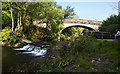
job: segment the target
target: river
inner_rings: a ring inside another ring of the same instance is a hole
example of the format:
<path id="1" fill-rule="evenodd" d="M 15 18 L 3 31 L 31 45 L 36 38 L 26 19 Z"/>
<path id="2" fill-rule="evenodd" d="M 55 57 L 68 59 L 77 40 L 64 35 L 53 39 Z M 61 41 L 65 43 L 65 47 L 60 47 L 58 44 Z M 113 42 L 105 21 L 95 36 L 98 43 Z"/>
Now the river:
<path id="1" fill-rule="evenodd" d="M 48 49 L 45 47 L 44 46 L 44 45 L 40 47 L 28 44 L 28 45 L 23 46 L 25 47 L 19 48 L 14 48 L 6 47 L 2 47 L 2 72 L 12 72 L 10 71 L 14 69 L 12 68 L 16 68 L 18 66 L 22 66 L 22 65 L 30 63 L 32 61 L 34 61 L 39 58 L 40 59 L 44 58 L 46 56 L 44 56 L 47 52 Z"/>

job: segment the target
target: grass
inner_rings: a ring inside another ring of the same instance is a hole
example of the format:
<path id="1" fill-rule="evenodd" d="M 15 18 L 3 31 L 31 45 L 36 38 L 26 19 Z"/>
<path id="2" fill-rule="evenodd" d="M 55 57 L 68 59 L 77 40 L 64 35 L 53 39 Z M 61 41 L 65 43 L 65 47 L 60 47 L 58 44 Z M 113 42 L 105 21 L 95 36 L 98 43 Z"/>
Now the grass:
<path id="1" fill-rule="evenodd" d="M 98 40 L 91 38 L 86 39 L 82 38 L 77 41 L 59 42 L 55 42 L 55 45 L 53 42 L 52 51 L 54 51 L 54 53 L 50 53 L 56 57 L 54 59 L 48 58 L 46 63 L 44 62 L 41 67 L 40 65 L 39 71 L 42 72 L 118 72 L 119 70 L 119 61 L 118 59 L 119 55 L 119 51 L 118 53 L 119 46 L 117 41 L 114 42 L 102 40 Z M 102 59 L 99 62 L 101 63 L 96 63 L 98 62 L 98 58 Z M 93 60 L 95 60 L 95 62 L 90 62 Z M 109 59 L 108 60 L 107 62 L 105 58 Z M 49 56 L 51 56 L 50 54 Z"/>
<path id="2" fill-rule="evenodd" d="M 82 58 L 78 58 L 77 63 L 78 63 L 78 67 L 83 67 L 88 69 L 89 68 L 91 67 L 89 66 L 93 65 Z"/>
<path id="3" fill-rule="evenodd" d="M 39 67 L 37 71 L 40 72 L 118 72 L 120 68 L 119 67 L 119 61 L 120 61 L 118 57 L 119 57 L 119 52 L 118 52 L 120 45 L 119 47 L 119 42 L 115 41 L 114 42 L 102 40 L 98 40 L 91 38 L 87 37 L 89 38 L 80 37 L 78 41 L 77 41 L 73 39 L 71 40 L 73 41 L 55 42 L 51 45 L 52 51 L 53 52 L 49 52 L 48 51 L 49 55 L 45 57 L 45 62 L 41 63 L 38 65 Z M 52 54 L 56 58 L 50 58 Z M 95 60 L 94 62 L 90 62 L 93 60 Z M 100 60 L 97 59 L 101 58 L 100 59 Z M 40 59 L 39 61 L 41 61 Z M 100 63 L 97 63 L 98 62 Z"/>
<path id="4" fill-rule="evenodd" d="M 62 50 L 63 48 L 61 50 L 62 53 L 65 53 L 65 55 L 61 56 L 64 57 L 65 57 L 73 60 L 73 64 L 77 63 L 77 67 L 82 67 L 86 69 L 86 70 L 89 69 L 92 71 L 101 71 L 103 68 L 103 71 L 107 72 L 110 69 L 114 71 L 115 70 L 116 72 L 116 66 L 117 68 L 119 64 L 118 60 L 119 62 L 119 52 L 118 52 L 120 47 L 119 44 L 119 42 L 117 41 L 111 42 L 113 41 L 97 40 L 92 38 L 88 38 L 88 40 L 86 37 L 85 41 L 83 37 L 82 39 L 79 39 L 77 43 L 77 41 L 72 41 L 71 46 L 70 48 L 67 44 L 66 46 L 67 48 L 65 48 L 66 50 Z M 109 67 L 107 68 L 106 66 L 104 69 L 104 66 L 102 67 L 95 65 L 93 65 L 94 63 L 92 65 L 91 61 L 93 58 L 97 58 L 95 59 L 101 58 L 101 62 L 105 62 L 102 64 Z M 97 69 L 93 70 L 91 69 L 91 66 L 93 66 Z M 110 60 L 111 61 L 107 61 L 103 59 L 106 58 Z M 70 50 L 66 53 L 66 51 L 67 49 Z M 111 65 L 113 66 L 110 66 Z"/>

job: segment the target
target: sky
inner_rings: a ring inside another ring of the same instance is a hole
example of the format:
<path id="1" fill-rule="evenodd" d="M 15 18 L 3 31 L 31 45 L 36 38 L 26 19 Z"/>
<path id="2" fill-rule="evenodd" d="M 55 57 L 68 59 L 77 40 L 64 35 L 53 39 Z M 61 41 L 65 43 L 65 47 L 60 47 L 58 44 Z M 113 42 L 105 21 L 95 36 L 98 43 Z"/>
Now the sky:
<path id="1" fill-rule="evenodd" d="M 113 2 L 115 1 L 107 2 L 97 2 L 91 1 L 93 2 L 89 2 L 85 1 L 87 2 L 75 1 L 77 2 L 73 1 L 65 1 L 67 2 L 61 1 L 62 2 L 58 1 L 57 0 L 57 5 L 63 6 L 62 7 L 63 9 L 67 7 L 65 6 L 72 6 L 70 7 L 75 9 L 74 10 L 75 14 L 80 18 L 78 19 L 85 19 L 90 20 L 101 21 L 105 20 L 112 15 L 118 15 L 118 9 L 117 11 L 118 7 L 118 2 L 117 1 Z"/>

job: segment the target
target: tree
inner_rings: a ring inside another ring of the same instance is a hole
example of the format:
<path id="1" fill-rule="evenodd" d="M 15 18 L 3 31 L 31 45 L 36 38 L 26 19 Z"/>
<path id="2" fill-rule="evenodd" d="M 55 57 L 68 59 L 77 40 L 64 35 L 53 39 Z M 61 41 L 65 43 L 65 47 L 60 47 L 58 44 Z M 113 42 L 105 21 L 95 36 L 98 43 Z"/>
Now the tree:
<path id="1" fill-rule="evenodd" d="M 59 34 L 61 33 L 59 33 L 62 28 L 63 28 L 63 24 L 64 16 L 65 12 L 59 7 L 55 4 L 53 3 L 49 3 L 50 7 L 51 8 L 47 7 L 49 8 L 46 8 L 45 13 L 46 17 L 46 21 L 47 27 L 46 28 L 50 30 L 52 36 L 53 35 L 55 37 L 59 37 Z"/>
<path id="2" fill-rule="evenodd" d="M 22 22 L 21 20 L 22 14 L 21 15 L 22 11 L 22 4 L 24 3 L 20 2 L 16 2 L 15 4 L 17 5 L 15 6 L 16 10 L 17 14 L 16 12 L 17 16 L 17 25 L 16 29 L 20 29 L 21 24 L 22 25 L 21 21 Z"/>
<path id="3" fill-rule="evenodd" d="M 14 23 L 13 14 L 13 9 L 12 2 L 3 2 L 2 5 L 2 14 L 3 20 L 2 18 L 3 22 L 2 23 L 3 27 L 7 26 L 7 24 L 11 24 L 12 28 L 13 31 L 14 27 Z M 11 21 L 12 19 L 12 23 L 8 23 Z M 6 23 L 6 21 L 7 21 L 7 22 Z"/>
<path id="4" fill-rule="evenodd" d="M 21 9 L 18 7 L 20 6 L 19 2 L 3 2 L 2 5 L 2 12 L 4 13 L 1 15 L 5 17 L 2 18 L 7 18 L 9 19 L 5 19 L 7 20 L 5 21 L 10 21 L 9 25 L 12 27 L 12 32 L 14 30 L 16 26 L 15 27 L 16 23 L 16 19 L 17 21 L 18 22 L 22 19 L 17 18 L 20 16 L 19 14 L 21 13 L 17 10 L 19 10 Z M 20 24 L 21 26 L 21 22 L 19 23 L 17 24 L 19 25 Z M 5 25 L 4 21 L 2 25 Z M 10 17 L 9 18 L 8 17 L 10 13 Z M 18 17 L 16 18 L 16 14 Z M 3 15 L 8 15 L 6 16 Z M 17 5 L 19 4 L 19 6 Z M 21 1 L 21 3 L 22 3 L 22 2 Z M 18 8 L 19 8 L 19 9 L 18 9 Z"/>
<path id="5" fill-rule="evenodd" d="M 13 6 L 11 1 L 9 4 L 9 6 L 10 10 L 9 8 L 10 12 L 12 21 L 12 32 L 14 29 L 14 22 L 13 11 Z"/>
<path id="6" fill-rule="evenodd" d="M 66 9 L 63 10 L 65 11 L 64 18 L 72 18 L 70 17 L 76 14 L 73 12 L 74 10 L 75 9 L 70 7 L 70 6 L 67 6 Z"/>
<path id="7" fill-rule="evenodd" d="M 109 18 L 108 17 L 106 21 L 103 21 L 102 26 L 98 29 L 101 31 L 114 33 L 116 29 L 120 29 L 120 23 L 119 25 L 120 15 L 119 16 L 115 15 L 111 15 Z"/>
<path id="8" fill-rule="evenodd" d="M 27 13 L 30 19 L 31 23 L 31 26 L 34 19 L 35 20 L 41 20 L 45 22 L 46 22 L 46 29 L 49 30 L 52 35 L 56 34 L 62 29 L 64 16 L 64 10 L 61 9 L 61 7 L 58 7 L 55 2 L 40 2 L 38 3 L 30 3 L 27 8 L 27 12 L 29 13 Z"/>
<path id="9" fill-rule="evenodd" d="M 30 33 L 31 29 L 30 31 L 31 27 L 33 30 L 34 28 L 32 28 L 33 25 L 33 21 L 36 20 L 41 20 L 46 23 L 46 30 L 47 28 L 46 33 L 49 29 L 50 34 L 56 37 L 57 37 L 57 34 L 58 36 L 60 31 L 63 27 L 63 21 L 64 19 L 69 17 L 73 15 L 74 14 L 73 12 L 73 8 L 69 7 L 68 6 L 66 10 L 62 10 L 62 7 L 61 6 L 57 6 L 56 3 L 57 2 L 5 2 L 7 3 L 3 3 L 3 10 L 5 11 L 4 13 L 5 15 L 9 15 L 10 19 L 11 17 L 11 22 L 8 24 L 12 24 L 12 30 L 13 32 L 15 28 L 15 32 L 17 30 L 21 30 L 25 33 Z M 22 25 L 22 29 L 20 28 Z M 6 16 L 5 16 L 6 18 L 8 17 Z M 4 22 L 3 24 L 5 24 Z M 3 17 L 3 14 L 2 15 Z"/>

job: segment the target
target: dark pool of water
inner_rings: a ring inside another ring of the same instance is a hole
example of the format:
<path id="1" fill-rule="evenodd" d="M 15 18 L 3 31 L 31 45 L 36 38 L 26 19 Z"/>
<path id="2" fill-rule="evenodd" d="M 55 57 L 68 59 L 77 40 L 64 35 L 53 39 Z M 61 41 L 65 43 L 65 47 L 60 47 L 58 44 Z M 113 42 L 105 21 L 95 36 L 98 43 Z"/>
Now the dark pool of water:
<path id="1" fill-rule="evenodd" d="M 48 50 L 47 53 L 44 54 L 46 55 L 40 56 L 35 56 L 34 54 L 28 53 L 22 54 L 25 52 L 29 52 L 25 50 L 13 50 L 16 49 L 20 49 L 18 48 L 14 48 L 6 47 L 2 47 L 2 72 L 9 72 L 14 71 L 18 69 L 17 67 L 19 67 L 23 69 L 24 70 L 23 68 L 27 69 L 25 68 L 29 69 L 30 72 L 32 70 L 31 67 L 35 67 L 35 69 L 33 69 L 33 71 L 37 69 L 37 67 L 36 63 L 37 64 L 40 64 L 38 65 L 39 68 L 39 66 L 40 65 L 43 64 L 46 59 L 48 55 Z M 43 49 L 45 48 L 50 49 L 48 48 L 47 47 L 47 45 L 50 45 L 46 42 L 37 42 L 31 45 L 39 47 L 41 47 L 41 49 Z M 36 67 L 32 65 L 34 64 L 36 65 Z M 11 69 L 12 67 L 12 71 Z M 17 72 L 19 72 L 18 70 Z"/>
<path id="2" fill-rule="evenodd" d="M 9 71 L 10 68 L 23 63 L 28 63 L 30 61 L 35 59 L 37 57 L 35 57 L 30 54 L 19 54 L 20 52 L 24 52 L 22 51 L 18 51 L 12 50 L 15 48 L 3 47 L 2 48 L 2 72 L 6 72 Z"/>

